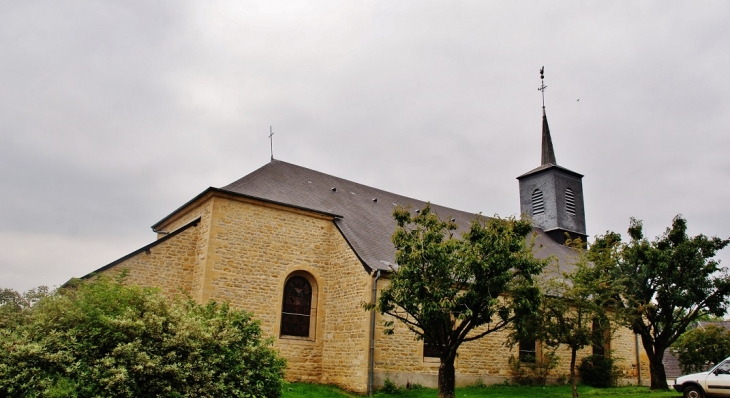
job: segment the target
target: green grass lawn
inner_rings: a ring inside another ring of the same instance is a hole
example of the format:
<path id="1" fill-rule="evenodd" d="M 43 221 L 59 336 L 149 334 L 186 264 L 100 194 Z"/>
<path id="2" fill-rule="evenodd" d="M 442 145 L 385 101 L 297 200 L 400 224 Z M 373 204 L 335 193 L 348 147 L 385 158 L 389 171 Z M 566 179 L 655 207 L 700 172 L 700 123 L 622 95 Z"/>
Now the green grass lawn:
<path id="1" fill-rule="evenodd" d="M 530 398 L 571 398 L 571 391 L 569 386 L 531 387 L 500 386 L 458 388 L 455 393 L 458 398 L 498 397 L 511 398 L 525 397 Z M 652 392 L 646 387 L 626 387 L 606 389 L 598 389 L 590 387 L 579 386 L 579 397 L 599 398 L 604 397 L 645 397 L 658 398 L 669 397 L 676 398 L 682 395 L 674 391 L 658 392 Z M 358 395 L 346 392 L 336 387 L 302 383 L 291 383 L 284 386 L 283 398 L 293 398 L 316 397 L 329 398 L 358 397 Z M 377 398 L 437 398 L 437 390 L 424 388 L 415 390 L 402 390 L 394 394 L 376 393 Z"/>

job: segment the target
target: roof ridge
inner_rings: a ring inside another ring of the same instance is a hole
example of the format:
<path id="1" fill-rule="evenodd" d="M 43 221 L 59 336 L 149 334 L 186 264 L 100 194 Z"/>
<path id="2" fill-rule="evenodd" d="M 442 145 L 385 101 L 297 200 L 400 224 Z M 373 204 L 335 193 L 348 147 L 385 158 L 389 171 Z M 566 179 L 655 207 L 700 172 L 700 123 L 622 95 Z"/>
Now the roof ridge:
<path id="1" fill-rule="evenodd" d="M 292 163 L 276 159 L 231 183 L 220 188 L 219 189 L 230 191 L 233 186 L 237 183 L 265 168 L 273 163 L 279 163 L 305 170 L 309 172 L 345 182 L 353 185 L 358 186 L 383 193 L 389 195 L 404 199 L 404 201 L 411 201 L 428 203 L 432 205 L 443 209 L 476 215 L 483 214 L 480 212 L 475 212 L 463 210 L 435 203 L 429 200 L 425 200 L 399 194 L 379 188 L 357 182 L 313 169 Z"/>

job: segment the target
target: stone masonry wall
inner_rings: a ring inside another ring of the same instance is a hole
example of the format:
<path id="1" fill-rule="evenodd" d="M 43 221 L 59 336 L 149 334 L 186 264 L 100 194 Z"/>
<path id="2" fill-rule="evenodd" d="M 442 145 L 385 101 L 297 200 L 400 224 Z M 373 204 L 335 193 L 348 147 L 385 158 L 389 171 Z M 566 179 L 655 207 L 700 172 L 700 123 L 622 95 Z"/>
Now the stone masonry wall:
<path id="1" fill-rule="evenodd" d="M 610 344 L 613 357 L 623 377 L 622 384 L 636 384 L 638 375 L 636 363 L 636 338 L 634 333 L 625 327 L 621 327 L 615 332 Z M 647 385 L 650 381 L 648 356 L 639 342 L 639 354 L 641 366 L 640 365 L 642 384 Z"/>
<path id="2" fill-rule="evenodd" d="M 165 295 L 172 296 L 182 293 L 190 294 L 192 282 L 199 226 L 189 228 L 165 241 L 150 248 L 148 252 L 141 252 L 115 265 L 103 273 L 114 276 L 126 269 L 129 272 L 125 282 L 136 285 L 160 288 Z"/>
<path id="3" fill-rule="evenodd" d="M 167 232 L 173 232 L 184 225 L 199 217 L 201 220 L 198 226 L 198 237 L 195 250 L 195 258 L 191 283 L 189 289 L 191 296 L 200 302 L 205 302 L 203 285 L 207 266 L 208 245 L 209 239 L 212 213 L 213 197 L 209 196 L 193 206 L 189 209 L 184 209 L 180 214 L 175 216 L 162 225 L 157 228 Z M 166 235 L 158 234 L 158 239 Z"/>
<path id="4" fill-rule="evenodd" d="M 353 391 L 365 392 L 367 387 L 368 335 L 369 315 L 360 306 L 361 302 L 369 300 L 371 278 L 335 226 L 331 218 L 280 206 L 264 204 L 212 194 L 167 221 L 158 228 L 171 233 L 196 218 L 201 217 L 199 224 L 153 247 L 149 254 L 141 253 L 106 271 L 114 274 L 125 268 L 130 269 L 129 282 L 145 286 L 159 286 L 168 294 L 182 289 L 202 303 L 209 300 L 228 301 L 232 306 L 252 312 L 254 317 L 260 320 L 264 335 L 275 338 L 275 346 L 288 361 L 287 378 L 291 380 L 334 383 Z M 315 289 L 312 333 L 309 338 L 278 336 L 285 280 L 293 273 L 306 275 Z"/>
<path id="5" fill-rule="evenodd" d="M 287 379 L 319 382 L 322 374 L 322 352 L 324 323 L 327 313 L 325 305 L 328 282 L 324 276 L 329 260 L 329 241 L 334 227 L 331 220 L 315 217 L 281 209 L 238 201 L 221 197 L 214 197 L 211 211 L 211 223 L 205 273 L 202 284 L 202 300 L 229 301 L 234 306 L 252 312 L 255 318 L 259 319 L 264 333 L 275 338 L 275 346 L 288 361 Z M 293 272 L 305 272 L 313 278 L 313 286 L 317 293 L 317 302 L 313 304 L 314 331 L 311 338 L 279 337 L 279 328 L 282 304 L 282 292 L 286 278 Z"/>
<path id="6" fill-rule="evenodd" d="M 371 301 L 372 279 L 364 268 L 340 233 L 334 228 L 331 238 L 330 264 L 324 274 L 328 282 L 326 291 L 327 315 L 324 327 L 323 373 L 321 383 L 340 385 L 349 390 L 361 393 L 367 392 L 370 314 L 362 308 L 361 303 Z"/>

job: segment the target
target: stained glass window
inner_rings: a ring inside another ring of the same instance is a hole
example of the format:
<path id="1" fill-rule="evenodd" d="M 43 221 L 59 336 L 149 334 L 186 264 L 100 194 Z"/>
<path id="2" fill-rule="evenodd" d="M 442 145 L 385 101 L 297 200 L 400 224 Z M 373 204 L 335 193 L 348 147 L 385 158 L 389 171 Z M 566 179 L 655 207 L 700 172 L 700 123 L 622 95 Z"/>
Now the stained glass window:
<path id="1" fill-rule="evenodd" d="M 310 326 L 312 295 L 312 289 L 311 285 L 307 279 L 301 276 L 293 276 L 286 282 L 284 290 L 284 298 L 281 322 L 281 335 L 309 337 L 310 331 Z"/>

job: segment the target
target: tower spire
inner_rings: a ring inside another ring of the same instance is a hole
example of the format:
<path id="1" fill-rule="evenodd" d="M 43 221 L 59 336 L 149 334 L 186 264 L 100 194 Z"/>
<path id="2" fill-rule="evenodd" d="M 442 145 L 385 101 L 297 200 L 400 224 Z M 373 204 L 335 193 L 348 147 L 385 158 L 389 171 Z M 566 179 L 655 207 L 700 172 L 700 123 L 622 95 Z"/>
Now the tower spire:
<path id="1" fill-rule="evenodd" d="M 552 164 L 557 164 L 548 124 L 545 108 L 544 93 L 547 86 L 544 85 L 544 66 L 540 69 L 541 85 L 538 89 L 542 93 L 543 109 L 542 138 L 541 165 Z"/>

